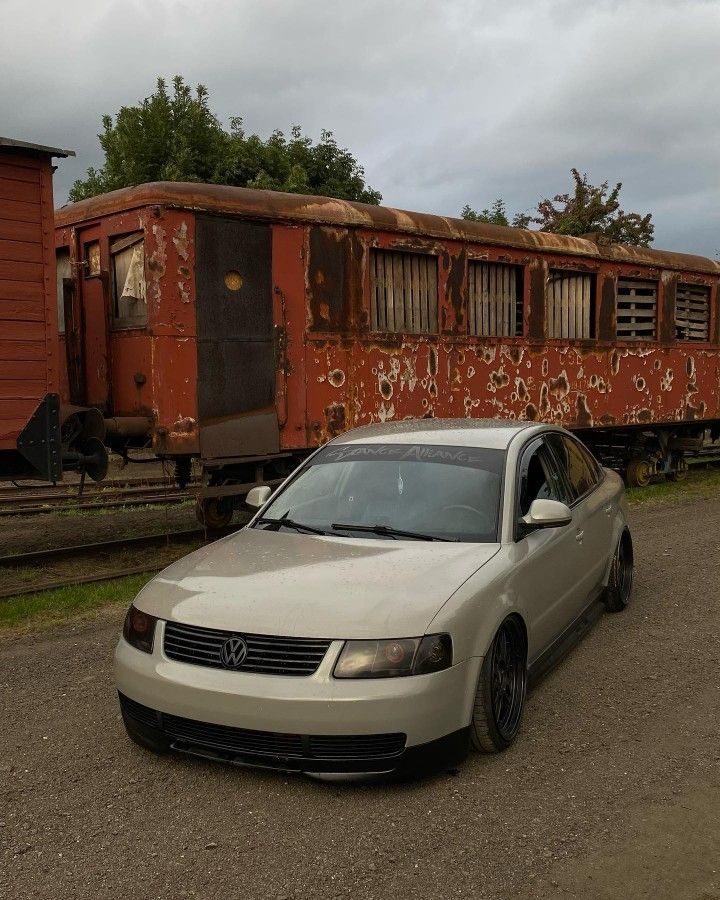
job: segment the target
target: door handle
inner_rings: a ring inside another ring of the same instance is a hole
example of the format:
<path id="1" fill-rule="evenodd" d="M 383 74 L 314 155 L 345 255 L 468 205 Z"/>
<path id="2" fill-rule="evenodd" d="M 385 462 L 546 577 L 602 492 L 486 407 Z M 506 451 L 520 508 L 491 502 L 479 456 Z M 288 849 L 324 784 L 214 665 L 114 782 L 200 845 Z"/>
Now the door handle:
<path id="1" fill-rule="evenodd" d="M 584 535 L 584 531 L 580 530 L 582 531 L 577 531 L 575 535 L 575 539 L 578 543 L 582 543 Z"/>

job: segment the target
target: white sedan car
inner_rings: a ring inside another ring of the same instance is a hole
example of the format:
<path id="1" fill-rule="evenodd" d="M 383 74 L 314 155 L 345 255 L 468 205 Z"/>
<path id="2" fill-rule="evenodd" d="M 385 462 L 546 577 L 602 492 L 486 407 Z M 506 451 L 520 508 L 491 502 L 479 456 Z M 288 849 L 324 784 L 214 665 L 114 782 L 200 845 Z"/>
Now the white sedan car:
<path id="1" fill-rule="evenodd" d="M 270 497 L 269 487 L 254 488 L 247 502 L 261 508 L 247 527 L 176 562 L 149 582 L 130 607 L 116 652 L 115 673 L 123 719 L 131 739 L 158 753 L 173 750 L 240 764 L 312 773 L 411 772 L 456 765 L 472 747 L 489 753 L 506 749 L 519 732 L 528 680 L 551 665 L 605 609 L 618 612 L 628 603 L 632 582 L 633 554 L 622 481 L 614 472 L 601 468 L 586 448 L 568 432 L 553 426 L 478 420 L 419 420 L 372 426 L 348 432 L 318 450 Z"/>

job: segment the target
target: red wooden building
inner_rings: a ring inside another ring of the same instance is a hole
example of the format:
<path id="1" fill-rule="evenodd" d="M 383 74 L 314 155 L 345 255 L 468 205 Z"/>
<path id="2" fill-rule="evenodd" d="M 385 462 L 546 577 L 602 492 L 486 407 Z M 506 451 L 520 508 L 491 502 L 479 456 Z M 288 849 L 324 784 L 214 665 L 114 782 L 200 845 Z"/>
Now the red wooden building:
<path id="1" fill-rule="evenodd" d="M 54 481 L 62 476 L 61 414 L 59 405 L 60 363 L 57 320 L 52 178 L 53 172 L 52 158 L 74 155 L 72 151 L 0 138 L 0 479 L 30 476 Z"/>
<path id="2" fill-rule="evenodd" d="M 159 456 L 177 460 L 179 480 L 187 478 L 190 457 L 201 458 L 205 475 L 204 512 L 209 520 L 222 520 L 251 482 L 280 478 L 308 450 L 353 425 L 404 417 L 505 417 L 558 422 L 582 432 L 602 458 L 626 469 L 630 481 L 641 484 L 657 471 L 679 478 L 684 472 L 683 449 L 696 445 L 704 428 L 720 425 L 718 288 L 720 263 L 706 258 L 464 221 L 330 199 L 207 185 L 163 183 L 122 190 L 63 208 L 56 216 L 58 265 L 63 274 L 67 356 L 63 390 L 71 402 L 101 409 L 116 447 L 148 440 Z"/>

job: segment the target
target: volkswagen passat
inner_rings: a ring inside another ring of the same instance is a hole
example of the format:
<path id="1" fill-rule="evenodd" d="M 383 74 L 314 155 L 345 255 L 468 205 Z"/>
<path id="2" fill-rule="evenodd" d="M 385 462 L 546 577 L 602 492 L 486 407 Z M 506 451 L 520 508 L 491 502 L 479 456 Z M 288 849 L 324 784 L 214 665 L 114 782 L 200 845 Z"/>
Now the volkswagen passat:
<path id="1" fill-rule="evenodd" d="M 247 527 L 176 562 L 148 583 L 130 607 L 116 652 L 115 671 L 123 719 L 131 739 L 157 752 L 176 750 L 242 764 L 316 773 L 383 772 L 455 765 L 472 747 L 489 753 L 506 749 L 519 731 L 528 679 L 546 668 L 587 628 L 600 610 L 623 610 L 632 588 L 633 556 L 622 481 L 614 472 L 601 468 L 581 442 L 559 427 L 507 422 L 420 420 L 373 426 L 349 432 L 316 451 L 271 497 L 269 487 L 254 488 L 247 501 L 260 509 Z"/>

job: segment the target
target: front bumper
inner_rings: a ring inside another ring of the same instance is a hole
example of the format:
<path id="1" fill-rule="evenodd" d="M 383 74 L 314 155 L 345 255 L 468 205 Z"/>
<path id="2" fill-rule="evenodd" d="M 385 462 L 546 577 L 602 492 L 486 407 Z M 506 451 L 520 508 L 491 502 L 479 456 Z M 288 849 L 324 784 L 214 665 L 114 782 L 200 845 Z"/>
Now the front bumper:
<path id="1" fill-rule="evenodd" d="M 157 753 L 176 751 L 211 760 L 244 766 L 318 775 L 387 774 L 418 775 L 456 766 L 464 759 L 469 749 L 469 726 L 426 744 L 405 748 L 405 734 L 394 734 L 359 736 L 306 736 L 252 731 L 185 719 L 150 709 L 120 694 L 120 706 L 126 730 L 135 742 Z"/>
<path id="2" fill-rule="evenodd" d="M 473 658 L 434 674 L 394 678 L 372 679 L 334 679 L 331 673 L 344 642 L 334 640 L 316 672 L 310 676 L 267 675 L 210 668 L 172 660 L 162 653 L 164 622 L 158 622 L 152 654 L 139 651 L 120 638 L 115 655 L 115 678 L 119 694 L 162 718 L 139 723 L 144 727 L 150 727 L 164 749 L 186 749 L 188 732 L 170 734 L 163 724 L 162 715 L 192 723 L 258 733 L 300 737 L 306 740 L 355 737 L 365 739 L 362 756 L 355 760 L 345 754 L 338 767 L 312 768 L 316 771 L 384 771 L 397 768 L 407 753 L 446 738 L 452 747 L 465 739 L 451 737 L 467 730 L 470 722 L 481 659 Z M 385 768 L 367 769 L 373 737 L 402 734 L 402 747 L 389 767 L 385 757 L 380 762 Z M 310 772 L 315 756 L 297 753 L 296 746 L 285 768 Z M 136 721 L 126 709 L 124 719 Z M 213 751 L 227 752 L 227 748 L 215 747 Z"/>

